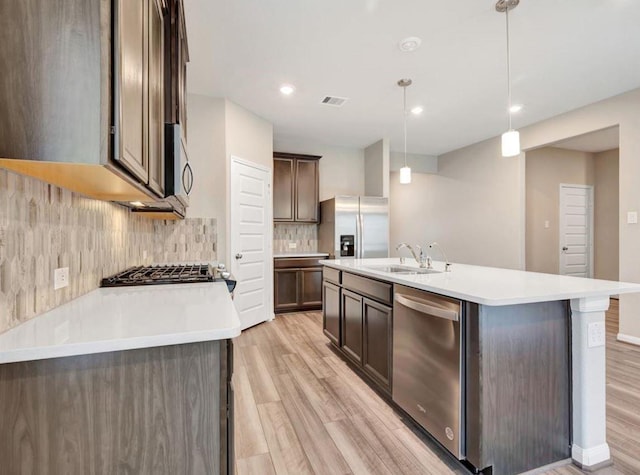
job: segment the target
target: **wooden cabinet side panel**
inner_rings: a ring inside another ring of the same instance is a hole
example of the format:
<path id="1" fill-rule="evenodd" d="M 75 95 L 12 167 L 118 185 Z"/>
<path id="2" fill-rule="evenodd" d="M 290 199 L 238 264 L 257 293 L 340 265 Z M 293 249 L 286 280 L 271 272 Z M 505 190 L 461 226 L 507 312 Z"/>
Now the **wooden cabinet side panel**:
<path id="1" fill-rule="evenodd" d="M 108 18 L 110 14 L 110 3 L 103 0 L 22 0 L 0 2 L 0 62 L 4 69 L 0 94 L 0 157 L 43 161 L 99 164 L 107 156 L 101 147 L 106 146 L 108 134 L 108 109 L 103 102 L 109 95 L 107 76 L 110 50 Z"/>
<path id="2" fill-rule="evenodd" d="M 525 472 L 534 468 L 570 458 L 571 405 L 570 350 L 570 318 L 566 302 L 559 301 L 498 307 L 479 306 L 479 406 L 481 413 L 481 458 L 485 464 L 493 466 L 493 475 Z"/>
<path id="3" fill-rule="evenodd" d="M 219 342 L 200 343 L 0 365 L 0 458 L 6 473 L 49 473 L 53 474 L 116 473 L 192 474 L 219 473 L 220 425 L 220 365 Z"/>
<path id="4" fill-rule="evenodd" d="M 274 183 L 273 188 L 273 221 L 290 222 L 294 220 L 294 175 L 295 161 L 292 159 L 281 159 L 275 158 L 274 162 L 273 179 Z"/>

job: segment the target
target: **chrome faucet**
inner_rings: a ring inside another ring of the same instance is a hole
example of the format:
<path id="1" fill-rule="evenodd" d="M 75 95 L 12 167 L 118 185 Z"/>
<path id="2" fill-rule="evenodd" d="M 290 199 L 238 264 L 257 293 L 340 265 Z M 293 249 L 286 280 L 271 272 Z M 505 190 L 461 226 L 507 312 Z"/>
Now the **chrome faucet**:
<path id="1" fill-rule="evenodd" d="M 429 248 L 433 250 L 434 246 L 438 248 L 440 251 L 445 261 L 445 272 L 450 272 L 451 270 L 451 264 L 448 260 L 443 248 L 436 242 L 431 242 L 433 243 L 429 244 Z"/>
<path id="2" fill-rule="evenodd" d="M 407 248 L 411 253 L 416 262 L 418 263 L 420 268 L 424 268 L 431 269 L 432 267 L 432 261 L 431 257 L 425 254 L 421 246 L 418 245 L 414 246 L 418 249 L 419 253 L 418 255 L 411 246 L 405 243 L 401 243 L 396 246 L 396 252 L 403 248 Z"/>

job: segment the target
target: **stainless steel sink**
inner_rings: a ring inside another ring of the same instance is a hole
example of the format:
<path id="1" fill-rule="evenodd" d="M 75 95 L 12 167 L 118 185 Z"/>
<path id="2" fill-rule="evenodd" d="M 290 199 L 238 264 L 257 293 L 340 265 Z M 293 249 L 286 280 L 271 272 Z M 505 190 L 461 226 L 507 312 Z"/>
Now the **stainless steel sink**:
<path id="1" fill-rule="evenodd" d="M 407 275 L 428 274 L 434 274 L 442 272 L 434 269 L 418 268 L 406 266 L 396 265 L 385 265 L 381 266 L 368 266 L 363 268 L 376 271 L 397 274 Z"/>

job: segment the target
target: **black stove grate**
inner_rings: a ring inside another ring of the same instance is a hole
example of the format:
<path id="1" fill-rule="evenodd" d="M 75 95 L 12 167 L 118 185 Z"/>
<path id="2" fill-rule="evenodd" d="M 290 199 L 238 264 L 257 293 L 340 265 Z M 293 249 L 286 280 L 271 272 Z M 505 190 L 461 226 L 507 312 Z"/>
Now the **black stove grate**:
<path id="1" fill-rule="evenodd" d="M 213 273 L 209 265 L 199 265 L 178 265 L 156 266 L 145 266 L 133 267 L 115 275 L 102 279 L 101 283 L 101 287 L 113 287 L 143 285 L 188 283 L 211 282 L 215 281 Z"/>

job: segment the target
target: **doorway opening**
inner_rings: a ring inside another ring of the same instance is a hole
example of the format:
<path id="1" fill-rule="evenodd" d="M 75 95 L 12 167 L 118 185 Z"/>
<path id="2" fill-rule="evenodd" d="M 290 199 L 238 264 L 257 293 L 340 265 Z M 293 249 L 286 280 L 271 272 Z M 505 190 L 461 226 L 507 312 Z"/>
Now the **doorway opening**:
<path id="1" fill-rule="evenodd" d="M 619 129 L 615 126 L 560 141 L 526 152 L 525 171 L 526 195 L 525 266 L 528 271 L 571 275 L 619 281 Z"/>

